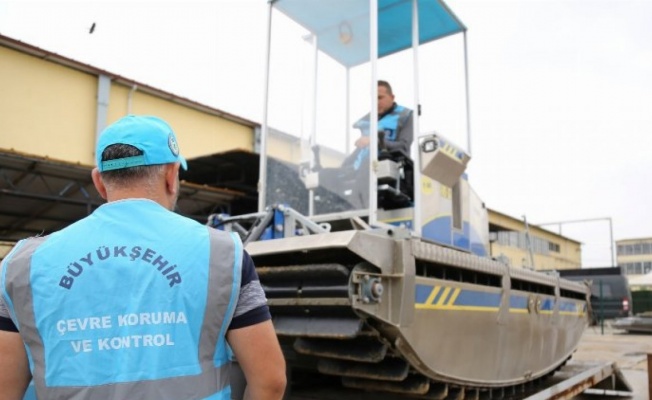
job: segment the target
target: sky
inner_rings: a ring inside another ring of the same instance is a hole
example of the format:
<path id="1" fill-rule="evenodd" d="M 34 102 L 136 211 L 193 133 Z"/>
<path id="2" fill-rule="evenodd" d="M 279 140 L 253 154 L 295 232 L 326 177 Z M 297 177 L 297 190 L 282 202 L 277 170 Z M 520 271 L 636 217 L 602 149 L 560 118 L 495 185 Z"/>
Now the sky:
<path id="1" fill-rule="evenodd" d="M 450 0 L 446 2 L 467 28 L 471 138 L 470 147 L 459 120 L 435 123 L 446 100 L 453 104 L 455 116 L 461 107 L 459 99 L 439 95 L 431 113 L 424 111 L 422 132 L 432 129 L 441 132 L 472 152 L 467 172 L 472 186 L 489 208 L 546 228 L 582 242 L 584 267 L 609 266 L 612 260 L 611 237 L 615 240 L 652 236 L 652 159 L 649 148 L 652 144 L 652 0 Z M 254 121 L 262 121 L 267 1 L 261 0 L 166 1 L 0 1 L 0 33 L 59 54 Z M 461 39 L 452 38 L 450 47 L 455 57 L 438 56 L 440 61 L 459 60 Z M 411 96 L 397 81 L 399 103 Z M 420 73 L 425 81 L 437 74 Z M 459 61 L 450 61 L 451 66 L 459 68 Z"/>

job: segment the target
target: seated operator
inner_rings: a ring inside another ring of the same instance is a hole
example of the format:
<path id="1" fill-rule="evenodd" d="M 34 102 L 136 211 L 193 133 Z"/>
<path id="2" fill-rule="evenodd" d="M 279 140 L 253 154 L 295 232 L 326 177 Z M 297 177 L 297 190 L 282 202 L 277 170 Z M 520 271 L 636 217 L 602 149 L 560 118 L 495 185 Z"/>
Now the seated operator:
<path id="1" fill-rule="evenodd" d="M 388 81 L 378 80 L 378 121 L 377 125 L 379 134 L 379 150 L 386 150 L 390 152 L 397 151 L 402 151 L 405 155 L 409 157 L 410 149 L 413 139 L 413 129 L 412 110 L 397 104 L 391 87 Z M 369 113 L 355 123 L 353 127 L 361 130 L 361 135 L 355 142 L 356 150 L 344 161 L 343 166 L 352 165 L 357 170 L 368 155 L 370 142 L 369 131 Z"/>
<path id="2" fill-rule="evenodd" d="M 409 159 L 410 149 L 413 139 L 413 125 L 412 110 L 397 104 L 394 100 L 395 96 L 389 83 L 383 80 L 378 80 L 378 145 L 380 151 L 394 152 L 398 151 L 403 153 Z M 366 114 L 352 126 L 361 130 L 361 135 L 355 142 L 356 149 L 344 161 L 340 168 L 325 168 L 320 170 L 319 180 L 320 186 L 342 197 L 344 189 L 342 183 L 353 180 L 357 182 L 367 182 L 369 172 L 365 165 L 368 160 L 370 139 L 369 135 L 370 115 Z M 351 206 L 358 209 L 368 207 L 368 188 L 364 185 L 355 187 L 355 192 L 346 197 Z"/>

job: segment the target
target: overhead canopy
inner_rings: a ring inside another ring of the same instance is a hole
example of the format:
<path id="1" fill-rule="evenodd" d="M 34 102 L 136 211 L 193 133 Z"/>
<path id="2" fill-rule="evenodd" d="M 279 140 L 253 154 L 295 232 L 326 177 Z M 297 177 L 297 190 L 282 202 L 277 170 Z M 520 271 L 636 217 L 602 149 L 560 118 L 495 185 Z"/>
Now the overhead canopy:
<path id="1" fill-rule="evenodd" d="M 0 149 L 0 241 L 13 242 L 26 237 L 52 233 L 88 215 L 105 202 L 99 195 L 94 187 L 91 177 L 92 167 L 23 154 L 10 150 Z M 207 221 L 208 215 L 219 210 L 228 209 L 234 200 L 244 198 L 245 192 L 208 186 L 199 180 L 194 183 L 181 182 L 176 212 L 203 223 Z M 192 160 L 188 160 L 191 167 Z"/>
<path id="2" fill-rule="evenodd" d="M 369 61 L 369 0 L 275 0 L 273 6 L 316 36 L 319 49 L 346 67 L 352 67 Z M 412 0 L 378 0 L 378 58 L 412 47 Z M 418 0 L 419 26 L 419 45 L 466 30 L 464 26 L 441 0 Z"/>

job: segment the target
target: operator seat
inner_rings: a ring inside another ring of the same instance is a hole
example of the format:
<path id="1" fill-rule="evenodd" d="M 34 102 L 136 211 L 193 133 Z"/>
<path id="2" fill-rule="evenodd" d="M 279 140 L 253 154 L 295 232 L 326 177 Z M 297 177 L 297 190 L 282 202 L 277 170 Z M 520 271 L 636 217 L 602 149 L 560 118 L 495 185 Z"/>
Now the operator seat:
<path id="1" fill-rule="evenodd" d="M 347 158 L 340 168 L 320 168 L 319 149 L 316 145 L 313 149 L 315 157 L 320 186 L 316 191 L 316 208 L 325 212 L 331 212 L 346 211 L 352 207 L 356 209 L 365 208 L 368 203 L 368 190 L 366 186 L 359 183 L 366 182 L 367 169 L 354 170 L 352 160 L 357 156 L 355 152 Z M 382 138 L 380 138 L 380 151 L 378 157 L 378 208 L 388 210 L 413 206 L 414 192 L 413 174 L 414 168 L 412 159 L 405 152 L 398 150 L 390 151 L 385 148 Z"/>
<path id="2" fill-rule="evenodd" d="M 378 208 L 387 210 L 410 207 L 413 205 L 414 195 L 414 167 L 413 160 L 403 150 L 396 150 L 390 151 L 385 149 L 379 152 L 378 159 L 379 163 L 378 176 Z M 385 168 L 384 164 L 388 164 Z"/>

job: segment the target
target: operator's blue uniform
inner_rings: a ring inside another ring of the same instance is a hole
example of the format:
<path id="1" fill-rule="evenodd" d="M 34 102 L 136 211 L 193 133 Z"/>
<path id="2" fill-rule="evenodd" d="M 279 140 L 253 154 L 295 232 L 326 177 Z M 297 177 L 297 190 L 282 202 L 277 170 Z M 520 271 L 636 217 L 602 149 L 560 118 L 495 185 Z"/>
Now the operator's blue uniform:
<path id="1" fill-rule="evenodd" d="M 383 133 L 385 148 L 390 151 L 399 150 L 409 156 L 410 148 L 413 138 L 412 110 L 395 103 L 390 109 L 380 116 L 377 123 L 378 131 Z M 353 166 L 355 170 L 359 169 L 365 159 L 369 154 L 369 148 L 365 147 L 354 153 Z M 370 124 L 369 113 L 354 124 L 354 128 L 360 129 L 363 136 L 368 136 Z"/>
<path id="2" fill-rule="evenodd" d="M 59 232 L 21 241 L 3 261 L 0 278 L 4 305 L 25 342 L 37 397 L 51 399 L 228 399 L 230 395 L 227 369 L 230 364 L 225 335 L 238 313 L 241 327 L 269 319 L 269 311 L 252 263 L 237 236 L 213 229 L 169 211 L 153 201 L 142 198 L 105 203 L 89 216 Z M 0 312 L 0 328 L 9 329 L 11 324 Z M 243 257 L 248 271 L 243 275 Z"/>
<path id="3" fill-rule="evenodd" d="M 345 159 L 340 168 L 324 168 L 319 171 L 319 186 L 326 190 L 326 195 L 335 195 L 334 199 L 325 201 L 323 205 L 318 205 L 318 213 L 346 211 L 350 209 L 365 209 L 369 204 L 368 193 L 369 171 L 368 165 L 369 155 L 369 147 L 357 148 Z M 379 140 L 379 149 L 384 149 L 391 152 L 399 151 L 409 157 L 410 149 L 413 139 L 413 123 L 412 110 L 394 103 L 390 109 L 378 117 L 378 130 L 383 133 L 382 144 Z M 355 123 L 354 127 L 361 130 L 363 136 L 369 136 L 370 118 L 369 113 Z M 344 203 L 339 199 L 345 199 Z"/>

